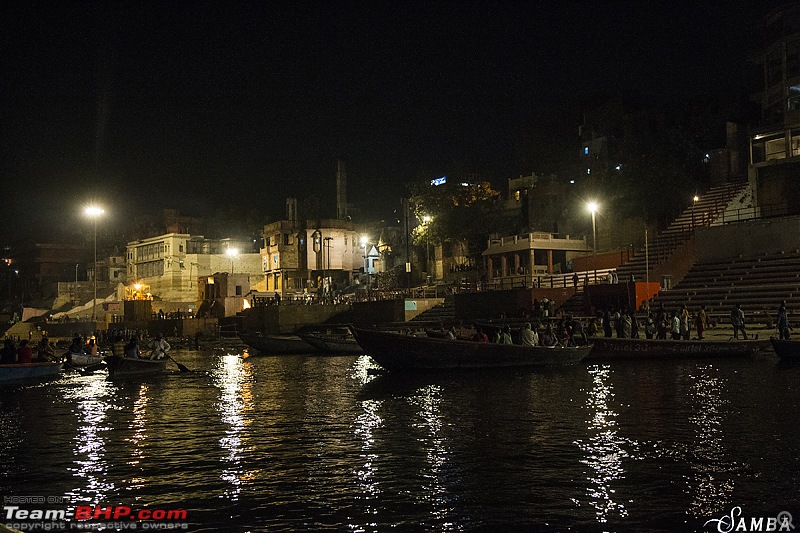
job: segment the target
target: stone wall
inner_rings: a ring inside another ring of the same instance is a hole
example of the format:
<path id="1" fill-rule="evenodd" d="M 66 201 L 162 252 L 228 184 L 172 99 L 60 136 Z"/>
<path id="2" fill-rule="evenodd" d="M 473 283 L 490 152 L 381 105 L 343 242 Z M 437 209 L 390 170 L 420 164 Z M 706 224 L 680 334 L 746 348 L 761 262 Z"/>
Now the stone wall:
<path id="1" fill-rule="evenodd" d="M 697 228 L 696 233 L 695 255 L 697 262 L 719 261 L 733 258 L 786 251 L 800 250 L 800 217 L 781 218 L 749 221 L 718 226 Z"/>

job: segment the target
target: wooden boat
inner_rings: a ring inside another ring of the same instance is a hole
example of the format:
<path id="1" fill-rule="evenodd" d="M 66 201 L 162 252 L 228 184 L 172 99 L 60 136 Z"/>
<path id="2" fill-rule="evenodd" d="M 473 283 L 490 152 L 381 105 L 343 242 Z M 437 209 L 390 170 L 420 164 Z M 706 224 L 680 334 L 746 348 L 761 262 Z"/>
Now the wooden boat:
<path id="1" fill-rule="evenodd" d="M 109 378 L 135 377 L 159 374 L 164 373 L 169 359 L 137 359 L 125 357 L 113 356 L 114 355 L 105 357 L 106 364 L 108 365 Z"/>
<path id="2" fill-rule="evenodd" d="M 67 352 L 65 355 L 68 366 L 79 367 L 88 367 L 104 363 L 104 357 L 100 355 L 95 356 L 83 353 Z"/>
<path id="3" fill-rule="evenodd" d="M 271 335 L 249 334 L 240 334 L 240 338 L 249 346 L 257 350 L 260 354 L 267 355 L 300 354 L 316 353 L 316 349 L 297 335 Z"/>
<path id="4" fill-rule="evenodd" d="M 761 340 L 736 340 L 728 341 L 700 340 L 687 340 L 624 339 L 605 337 L 591 337 L 590 342 L 594 345 L 588 359 L 607 359 L 626 358 L 639 359 L 662 358 L 729 358 L 750 356 L 769 347 L 769 341 Z"/>
<path id="5" fill-rule="evenodd" d="M 304 341 L 318 351 L 329 354 L 362 354 L 365 352 L 356 341 L 352 334 L 348 331 L 339 333 L 298 333 L 298 336 Z"/>
<path id="6" fill-rule="evenodd" d="M 360 347 L 379 364 L 388 370 L 399 371 L 482 368 L 528 367 L 577 363 L 589 353 L 591 347 L 555 347 L 511 345 L 487 343 L 426 337 L 415 337 L 411 335 L 350 327 Z"/>
<path id="7" fill-rule="evenodd" d="M 778 356 L 783 359 L 787 359 L 800 360 L 800 340 L 781 340 L 773 338 L 771 340 L 771 345 Z"/>
<path id="8" fill-rule="evenodd" d="M 0 384 L 15 383 L 50 378 L 59 375 L 63 367 L 62 362 L 36 362 L 38 363 L 6 364 L 0 365 Z"/>

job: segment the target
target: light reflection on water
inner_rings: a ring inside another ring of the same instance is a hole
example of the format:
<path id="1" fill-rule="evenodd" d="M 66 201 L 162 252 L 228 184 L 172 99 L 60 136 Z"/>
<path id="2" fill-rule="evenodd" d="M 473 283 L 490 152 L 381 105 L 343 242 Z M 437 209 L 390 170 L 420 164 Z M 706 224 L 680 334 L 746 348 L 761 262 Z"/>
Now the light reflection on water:
<path id="1" fill-rule="evenodd" d="M 443 403 L 441 386 L 430 384 L 416 391 L 410 402 L 418 407 L 420 420 L 416 425 L 425 432 L 424 436 L 419 440 L 426 455 L 426 468 L 420 473 L 424 480 L 422 487 L 421 499 L 431 506 L 433 518 L 440 523 L 441 530 L 446 531 L 459 530 L 451 523 L 446 521 L 453 511 L 448 490 L 443 480 L 443 471 L 448 458 L 448 441 L 443 434 L 444 423 L 442 418 L 441 405 Z"/>
<path id="2" fill-rule="evenodd" d="M 623 459 L 628 458 L 628 454 L 622 447 L 624 441 L 619 435 L 617 420 L 618 414 L 613 409 L 612 405 L 615 399 L 614 389 L 611 380 L 613 372 L 609 365 L 595 366 L 588 368 L 592 379 L 592 385 L 588 392 L 586 409 L 590 417 L 587 421 L 590 432 L 589 441 L 577 443 L 586 456 L 581 462 L 590 467 L 592 471 L 587 479 L 590 483 L 587 489 L 590 504 L 596 511 L 597 522 L 607 523 L 613 513 L 625 518 L 629 512 L 615 494 L 614 482 L 624 477 Z"/>
<path id="3" fill-rule="evenodd" d="M 692 411 L 689 421 L 694 431 L 694 440 L 690 464 L 692 471 L 687 480 L 686 492 L 692 497 L 688 512 L 691 516 L 700 517 L 716 514 L 726 509 L 734 488 L 733 472 L 738 466 L 729 463 L 725 449 L 723 425 L 729 415 L 730 393 L 727 389 L 727 379 L 720 377 L 719 370 L 712 365 L 700 366 L 688 376 L 691 381 L 690 396 Z"/>
<path id="4" fill-rule="evenodd" d="M 245 363 L 243 359 L 235 355 L 224 355 L 212 373 L 214 385 L 219 389 L 219 399 L 215 406 L 225 427 L 225 434 L 218 440 L 223 452 L 221 459 L 222 465 L 221 479 L 231 485 L 224 493 L 225 497 L 233 501 L 238 500 L 244 482 L 254 474 L 245 470 L 242 459 L 246 449 L 247 439 L 244 435 L 247 428 L 251 423 L 254 406 L 252 388 L 252 365 Z"/>
<path id="5" fill-rule="evenodd" d="M 196 529 L 240 531 L 342 529 L 357 531 L 416 530 L 642 530 L 689 530 L 687 519 L 703 521 L 736 504 L 757 511 L 770 501 L 782 506 L 797 485 L 795 472 L 800 471 L 800 430 L 785 417 L 800 407 L 800 367 L 776 369 L 766 360 L 720 364 L 674 362 L 578 366 L 548 372 L 510 372 L 414 377 L 378 375 L 369 357 L 241 357 L 237 354 L 187 351 L 175 356 L 195 372 L 172 372 L 158 381 L 118 384 L 101 376 L 67 376 L 51 384 L 0 390 L 0 491 L 4 494 L 68 495 L 80 502 L 186 506 Z"/>

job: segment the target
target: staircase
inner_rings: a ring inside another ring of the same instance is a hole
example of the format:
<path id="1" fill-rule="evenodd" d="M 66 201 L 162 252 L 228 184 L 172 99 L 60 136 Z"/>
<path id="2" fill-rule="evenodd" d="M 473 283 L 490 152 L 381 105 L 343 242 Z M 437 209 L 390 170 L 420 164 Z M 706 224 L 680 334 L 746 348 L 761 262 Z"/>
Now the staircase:
<path id="1" fill-rule="evenodd" d="M 694 228 L 701 226 L 708 226 L 721 224 L 727 210 L 735 203 L 740 203 L 741 199 L 747 197 L 749 189 L 748 182 L 734 182 L 709 189 L 691 205 L 662 232 L 658 237 L 648 244 L 645 254 L 645 245 L 641 247 L 630 261 L 617 269 L 619 280 L 629 280 L 632 274 L 637 281 L 645 280 L 648 263 L 652 272 L 654 265 L 666 262 L 677 248 L 686 242 L 692 237 Z"/>
<path id="2" fill-rule="evenodd" d="M 458 323 L 455 312 L 455 305 L 452 296 L 446 298 L 444 302 L 433 307 L 421 313 L 409 321 L 421 326 L 427 325 L 438 326 Z"/>

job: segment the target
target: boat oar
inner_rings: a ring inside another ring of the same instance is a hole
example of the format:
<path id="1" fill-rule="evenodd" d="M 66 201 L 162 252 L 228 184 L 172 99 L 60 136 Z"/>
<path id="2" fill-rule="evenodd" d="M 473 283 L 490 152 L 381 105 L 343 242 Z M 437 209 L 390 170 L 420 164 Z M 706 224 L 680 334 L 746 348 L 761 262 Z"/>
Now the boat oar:
<path id="1" fill-rule="evenodd" d="M 181 373 L 188 372 L 190 372 L 190 369 L 184 365 L 178 362 L 168 354 L 163 354 L 170 360 L 177 365 L 178 368 Z"/>

